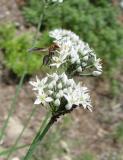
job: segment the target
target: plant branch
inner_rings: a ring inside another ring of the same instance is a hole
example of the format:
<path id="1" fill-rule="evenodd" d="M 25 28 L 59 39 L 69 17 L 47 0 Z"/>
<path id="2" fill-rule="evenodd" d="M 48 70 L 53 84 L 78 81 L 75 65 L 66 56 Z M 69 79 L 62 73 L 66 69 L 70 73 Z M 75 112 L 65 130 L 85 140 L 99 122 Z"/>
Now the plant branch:
<path id="1" fill-rule="evenodd" d="M 0 156 L 5 156 L 3 155 L 7 156 L 5 155 L 9 153 L 9 152 L 13 152 L 18 150 L 21 149 L 22 149 L 29 146 L 29 144 L 24 144 L 26 145 L 22 145 L 17 147 L 13 149 L 14 148 L 10 148 L 1 152 L 0 151 Z"/>
<path id="2" fill-rule="evenodd" d="M 48 115 L 45 119 L 43 123 L 43 126 L 42 125 L 35 137 L 31 145 L 30 146 L 30 147 L 26 155 L 23 160 L 30 160 L 30 158 L 31 158 L 34 151 L 38 145 L 40 141 L 44 138 L 45 135 L 53 124 L 52 118 L 51 117 L 48 123 L 47 123 L 45 127 L 44 128 L 45 123 L 45 121 L 46 123 L 49 118 L 50 117 L 52 116 Z M 42 130 L 43 127 L 43 131 Z"/>

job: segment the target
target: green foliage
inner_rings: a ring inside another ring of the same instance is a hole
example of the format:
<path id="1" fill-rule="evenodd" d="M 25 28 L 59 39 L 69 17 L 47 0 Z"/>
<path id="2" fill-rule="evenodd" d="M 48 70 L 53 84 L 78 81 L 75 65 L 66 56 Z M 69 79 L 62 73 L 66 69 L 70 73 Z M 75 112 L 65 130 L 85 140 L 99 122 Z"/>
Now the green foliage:
<path id="1" fill-rule="evenodd" d="M 37 41 L 36 46 L 39 47 L 45 48 L 46 46 L 46 48 L 50 46 L 52 42 L 52 40 L 49 36 L 49 32 L 48 31 L 44 31 L 43 33 L 42 31 L 41 37 L 40 35 Z"/>
<path id="2" fill-rule="evenodd" d="M 33 0 L 29 0 L 29 3 L 30 7 L 26 6 L 28 7 L 24 7 L 24 16 L 26 17 L 27 21 L 33 24 L 37 24 L 36 25 L 39 23 L 39 19 L 42 6 L 40 5 L 42 5 L 41 0 L 35 0 L 37 1 Z"/>
<path id="3" fill-rule="evenodd" d="M 11 24 L 7 24 L 9 25 L 1 25 L 0 30 L 0 47 L 3 48 L 5 47 L 6 43 L 7 42 L 12 39 L 14 34 L 15 34 L 16 29 L 14 28 L 16 27 Z"/>
<path id="4" fill-rule="evenodd" d="M 73 31 L 79 35 L 85 41 L 89 43 L 91 47 L 93 47 L 97 54 L 102 58 L 103 58 L 103 62 L 106 67 L 107 70 L 111 70 L 114 66 L 115 69 L 116 67 L 117 62 L 123 54 L 123 46 L 122 48 L 123 40 L 123 28 L 121 24 L 119 23 L 118 16 L 119 12 L 118 8 L 113 6 L 110 1 L 104 0 L 76 0 L 68 1 L 70 0 L 65 0 L 64 3 L 54 7 L 52 6 L 47 9 L 45 14 L 45 18 L 43 24 L 43 29 L 47 30 L 52 29 L 57 27 L 61 27 L 72 30 Z M 42 5 L 41 0 L 28 0 L 27 4 L 28 5 L 23 8 L 24 17 L 25 16 L 27 21 L 35 25 L 38 23 L 41 12 Z"/>
<path id="5" fill-rule="evenodd" d="M 40 55 L 32 53 L 32 54 L 27 51 L 31 46 L 32 38 L 33 38 L 31 33 L 26 33 L 19 35 L 15 35 L 16 31 L 15 27 L 12 25 L 9 25 L 5 26 L 1 26 L 0 28 L 0 32 L 2 36 L 1 35 L 0 45 L 1 43 L 1 48 L 3 48 L 5 53 L 5 65 L 11 70 L 19 77 L 20 77 L 26 69 L 26 71 L 27 74 L 32 74 L 41 69 L 42 62 L 43 56 L 42 54 Z M 39 44 L 41 43 L 39 42 L 38 42 Z"/>
<path id="6" fill-rule="evenodd" d="M 6 44 L 6 53 L 5 57 L 6 59 L 6 63 L 7 67 L 11 69 L 15 73 L 19 76 L 21 76 L 26 69 L 27 73 L 27 74 L 31 74 L 38 70 L 40 68 L 41 64 L 41 58 L 40 60 L 39 56 L 32 54 L 31 57 L 27 51 L 30 45 L 29 44 L 30 40 L 30 36 L 28 34 L 24 34 L 14 38 Z"/>

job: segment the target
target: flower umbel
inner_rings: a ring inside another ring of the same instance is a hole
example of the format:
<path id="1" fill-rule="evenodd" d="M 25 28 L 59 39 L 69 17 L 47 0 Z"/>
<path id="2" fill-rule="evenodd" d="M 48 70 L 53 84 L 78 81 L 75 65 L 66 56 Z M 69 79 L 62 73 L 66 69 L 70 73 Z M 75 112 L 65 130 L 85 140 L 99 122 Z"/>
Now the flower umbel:
<path id="1" fill-rule="evenodd" d="M 49 31 L 49 36 L 53 38 L 54 40 L 53 42 L 60 47 L 56 50 L 55 54 L 52 58 L 52 64 L 49 66 L 54 66 L 58 68 L 63 64 L 64 65 L 68 64 L 66 70 L 70 73 L 74 72 L 75 73 L 80 73 L 88 71 L 92 76 L 95 69 L 101 73 L 102 71 L 101 59 L 99 57 L 97 60 L 96 55 L 93 50 L 93 49 L 90 48 L 88 44 L 81 40 L 79 36 L 78 36 L 74 33 L 68 30 L 62 29 L 56 29 L 50 32 Z"/>
<path id="2" fill-rule="evenodd" d="M 74 107 L 72 106 L 83 106 L 84 110 L 86 108 L 90 110 L 91 110 L 91 102 L 87 87 L 82 87 L 79 82 L 77 85 L 73 79 L 69 79 L 65 73 L 59 75 L 56 73 L 55 73 L 51 75 L 48 74 L 46 78 L 44 78 L 41 80 L 38 79 L 38 81 L 40 81 L 40 85 L 37 88 L 37 85 L 33 85 L 36 84 L 37 84 L 37 80 L 36 81 L 34 84 L 34 82 L 30 82 L 31 85 L 35 87 L 36 86 L 36 89 L 34 88 L 36 92 L 37 97 L 34 104 L 36 104 L 49 105 L 50 109 L 51 109 L 52 113 L 65 110 L 70 110 Z M 42 82 L 44 82 L 44 80 L 46 81 L 45 86 Z"/>

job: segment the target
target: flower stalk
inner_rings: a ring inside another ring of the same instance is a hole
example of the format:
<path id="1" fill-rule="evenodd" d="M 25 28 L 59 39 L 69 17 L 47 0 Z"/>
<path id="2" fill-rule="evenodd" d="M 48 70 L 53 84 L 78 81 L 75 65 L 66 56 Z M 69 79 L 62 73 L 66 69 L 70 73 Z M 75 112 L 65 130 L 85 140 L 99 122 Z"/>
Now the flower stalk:
<path id="1" fill-rule="evenodd" d="M 51 116 L 50 112 L 48 113 L 44 121 L 43 122 L 42 126 L 41 127 L 35 137 L 32 143 L 29 148 L 27 153 L 23 160 L 30 160 L 30 158 L 31 158 L 33 154 L 36 149 L 36 148 L 38 145 L 42 140 L 52 126 L 58 119 L 59 118 L 63 115 L 66 114 L 71 113 L 69 112 L 73 111 L 74 108 L 76 108 L 75 104 L 70 110 L 66 110 L 57 112 L 52 115 Z M 45 128 L 44 126 L 45 124 Z"/>
<path id="2" fill-rule="evenodd" d="M 30 147 L 26 155 L 23 160 L 30 160 L 30 158 L 31 158 L 34 151 L 38 145 L 39 143 L 43 138 L 46 134 L 52 125 L 54 123 L 50 120 L 47 124 L 43 131 L 44 132 L 40 132 L 43 130 L 39 130 L 39 131 L 33 141 L 31 145 L 30 146 Z"/>
<path id="3" fill-rule="evenodd" d="M 48 114 L 45 119 L 41 127 L 35 137 L 32 143 L 29 148 L 27 153 L 23 160 L 30 160 L 30 159 L 32 156 L 34 152 L 34 151 L 38 145 L 42 140 L 50 128 L 52 126 L 54 122 L 52 117 L 51 117 L 52 116 Z M 47 121 L 50 117 L 50 121 L 49 119 L 48 124 Z M 45 124 L 45 128 L 44 126 Z"/>

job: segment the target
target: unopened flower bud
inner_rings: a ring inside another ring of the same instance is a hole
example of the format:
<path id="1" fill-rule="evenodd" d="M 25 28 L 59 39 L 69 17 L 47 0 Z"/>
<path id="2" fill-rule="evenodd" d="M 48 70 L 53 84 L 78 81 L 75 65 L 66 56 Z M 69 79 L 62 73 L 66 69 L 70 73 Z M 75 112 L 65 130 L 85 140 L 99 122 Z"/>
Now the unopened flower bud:
<path id="1" fill-rule="evenodd" d="M 61 96 L 58 92 L 56 95 L 56 99 L 57 97 L 58 99 L 62 97 Z"/>
<path id="2" fill-rule="evenodd" d="M 59 83 L 58 85 L 58 89 L 62 89 L 62 83 Z"/>
<path id="3" fill-rule="evenodd" d="M 53 94 L 53 91 L 52 90 L 48 90 L 48 94 L 51 95 Z"/>
<path id="4" fill-rule="evenodd" d="M 61 98 L 63 95 L 63 90 L 61 90 L 59 92 Z"/>
<path id="5" fill-rule="evenodd" d="M 68 91 L 68 89 L 66 88 L 62 91 L 65 93 L 69 92 Z"/>
<path id="6" fill-rule="evenodd" d="M 83 67 L 87 66 L 87 63 L 83 62 L 82 61 L 82 65 Z"/>
<path id="7" fill-rule="evenodd" d="M 51 82 L 48 86 L 49 89 L 53 89 L 53 84 Z"/>
<path id="8" fill-rule="evenodd" d="M 72 107 L 72 105 L 68 104 L 65 106 L 66 110 L 70 110 Z"/>
<path id="9" fill-rule="evenodd" d="M 76 63 L 77 61 L 77 64 L 80 64 L 80 59 L 77 59 Z"/>
<path id="10" fill-rule="evenodd" d="M 88 55 L 84 56 L 83 59 L 84 61 L 88 61 L 88 57 L 89 59 Z"/>
<path id="11" fill-rule="evenodd" d="M 74 64 L 76 60 L 74 59 L 76 58 L 72 58 L 71 61 L 72 64 Z"/>
<path id="12" fill-rule="evenodd" d="M 60 106 L 60 100 L 58 99 L 56 99 L 54 103 L 55 105 L 56 106 Z"/>
<path id="13" fill-rule="evenodd" d="M 56 81 L 54 81 L 56 80 L 52 81 L 52 85 L 55 86 L 56 86 Z"/>
<path id="14" fill-rule="evenodd" d="M 92 74 L 94 76 L 98 76 L 102 74 L 102 72 L 100 71 L 93 71 Z"/>
<path id="15" fill-rule="evenodd" d="M 77 70 L 78 72 L 82 72 L 82 68 L 80 67 L 78 67 Z"/>

